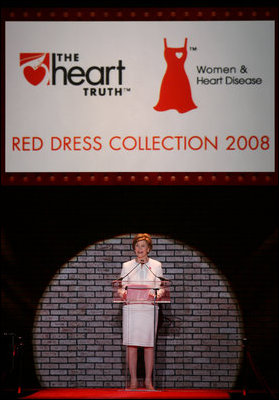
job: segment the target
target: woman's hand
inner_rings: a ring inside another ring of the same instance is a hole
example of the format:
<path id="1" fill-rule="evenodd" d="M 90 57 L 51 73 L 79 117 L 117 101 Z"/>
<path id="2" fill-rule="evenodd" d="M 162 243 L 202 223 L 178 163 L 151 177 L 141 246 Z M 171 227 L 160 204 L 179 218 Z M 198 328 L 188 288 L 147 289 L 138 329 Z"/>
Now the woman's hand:
<path id="1" fill-rule="evenodd" d="M 158 291 L 157 292 L 157 296 L 155 293 L 155 292 L 152 288 L 149 292 L 149 298 L 150 296 L 153 300 L 155 297 L 156 296 L 156 299 L 159 300 L 162 296 L 162 291 L 160 294 L 160 290 Z"/>
<path id="2" fill-rule="evenodd" d="M 120 289 L 119 288 L 118 293 L 121 299 L 126 300 L 127 296 L 127 290 L 123 289 Z"/>

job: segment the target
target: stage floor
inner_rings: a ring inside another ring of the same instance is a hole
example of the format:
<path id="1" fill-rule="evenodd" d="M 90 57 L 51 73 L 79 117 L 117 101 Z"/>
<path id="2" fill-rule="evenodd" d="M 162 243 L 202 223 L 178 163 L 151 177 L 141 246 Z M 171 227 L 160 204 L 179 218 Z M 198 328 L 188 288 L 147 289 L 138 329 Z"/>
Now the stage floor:
<path id="1" fill-rule="evenodd" d="M 273 400 L 278 398 L 278 393 L 274 392 L 272 395 L 263 390 L 250 390 L 244 397 L 241 390 L 201 389 L 159 389 L 154 391 L 150 391 L 142 389 L 134 390 L 128 390 L 117 388 L 106 389 L 96 388 L 52 388 L 42 389 L 44 388 L 23 389 L 20 395 L 15 389 L 1 389 L 1 394 L 2 398 L 7 400 L 36 399 L 122 399 L 210 399 L 255 400 Z"/>
<path id="2" fill-rule="evenodd" d="M 47 389 L 40 389 L 30 394 L 26 394 L 20 397 L 22 399 L 93 399 L 231 399 L 229 392 L 224 390 L 188 389 L 175 389 L 155 390 L 153 391 L 141 389 L 135 390 L 113 389 L 88 389 L 74 388 L 70 389 L 66 388 L 51 388 Z"/>

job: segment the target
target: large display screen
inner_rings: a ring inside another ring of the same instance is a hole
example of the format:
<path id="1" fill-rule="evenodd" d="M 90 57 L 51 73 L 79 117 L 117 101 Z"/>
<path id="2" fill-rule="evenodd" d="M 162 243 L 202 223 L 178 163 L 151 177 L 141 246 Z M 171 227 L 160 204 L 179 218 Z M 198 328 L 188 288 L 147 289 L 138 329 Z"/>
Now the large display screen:
<path id="1" fill-rule="evenodd" d="M 5 173 L 89 173 L 93 174 L 150 173 L 209 173 L 275 173 L 275 20 L 137 21 L 11 21 L 5 22 L 5 63 L 6 75 L 5 98 Z"/>

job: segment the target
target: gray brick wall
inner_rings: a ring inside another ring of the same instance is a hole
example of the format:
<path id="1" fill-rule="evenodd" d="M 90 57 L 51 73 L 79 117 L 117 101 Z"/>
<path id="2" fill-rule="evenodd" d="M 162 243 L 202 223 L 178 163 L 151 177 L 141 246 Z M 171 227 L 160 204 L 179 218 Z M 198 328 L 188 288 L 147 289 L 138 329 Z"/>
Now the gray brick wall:
<path id="1" fill-rule="evenodd" d="M 33 349 L 36 372 L 40 383 L 45 387 L 125 387 L 125 348 L 122 344 L 122 304 L 113 304 L 111 281 L 120 275 L 122 264 L 134 256 L 131 246 L 132 234 L 120 236 L 90 245 L 74 257 L 65 265 L 61 266 L 46 289 L 39 303 L 33 327 Z M 169 238 L 154 235 L 154 247 L 150 256 L 162 262 L 164 274 L 172 283 L 171 304 L 161 305 L 157 345 L 157 385 L 161 388 L 231 388 L 235 383 L 242 356 L 241 341 L 243 334 L 241 315 L 236 298 L 230 287 L 229 283 L 219 270 L 203 254 L 187 245 Z"/>

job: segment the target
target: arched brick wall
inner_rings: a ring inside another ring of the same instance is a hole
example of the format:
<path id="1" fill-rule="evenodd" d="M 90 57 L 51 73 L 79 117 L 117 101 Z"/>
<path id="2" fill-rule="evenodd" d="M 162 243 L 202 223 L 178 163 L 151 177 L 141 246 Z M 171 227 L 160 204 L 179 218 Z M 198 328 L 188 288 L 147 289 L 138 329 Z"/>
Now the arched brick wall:
<path id="1" fill-rule="evenodd" d="M 36 372 L 40 383 L 45 387 L 125 387 L 125 348 L 122 344 L 122 304 L 113 304 L 111 281 L 120 275 L 122 263 L 134 256 L 131 245 L 132 234 L 115 237 L 105 241 L 92 244 L 61 266 L 46 289 L 39 303 L 33 328 L 33 349 Z M 162 262 L 164 275 L 171 280 L 172 288 L 171 292 L 172 304 L 161 304 L 156 358 L 157 386 L 161 388 L 232 388 L 236 380 L 242 357 L 241 341 L 243 333 L 241 314 L 237 301 L 228 281 L 210 260 L 202 253 L 186 244 L 158 235 L 153 235 L 154 246 L 150 256 Z"/>

